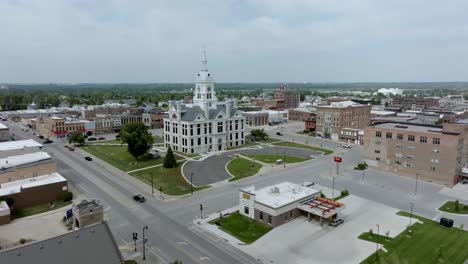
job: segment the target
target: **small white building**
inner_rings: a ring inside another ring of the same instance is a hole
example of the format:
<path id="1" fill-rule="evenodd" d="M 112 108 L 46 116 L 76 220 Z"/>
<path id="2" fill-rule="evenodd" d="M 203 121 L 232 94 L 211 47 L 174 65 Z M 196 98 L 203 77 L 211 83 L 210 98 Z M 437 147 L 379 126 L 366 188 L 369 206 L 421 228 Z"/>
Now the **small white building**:
<path id="1" fill-rule="evenodd" d="M 1 123 L 0 124 L 0 141 L 9 141 L 11 138 L 10 132 L 9 128 L 5 125 Z"/>
<path id="2" fill-rule="evenodd" d="M 333 219 L 337 217 L 337 213 L 344 208 L 343 204 L 332 200 L 320 197 L 320 191 L 309 187 L 288 182 L 284 182 L 270 186 L 257 190 L 252 186 L 246 187 L 239 190 L 239 213 L 259 222 L 275 227 L 301 216 L 307 216 L 309 219 L 316 218 L 322 223 L 324 219 Z"/>

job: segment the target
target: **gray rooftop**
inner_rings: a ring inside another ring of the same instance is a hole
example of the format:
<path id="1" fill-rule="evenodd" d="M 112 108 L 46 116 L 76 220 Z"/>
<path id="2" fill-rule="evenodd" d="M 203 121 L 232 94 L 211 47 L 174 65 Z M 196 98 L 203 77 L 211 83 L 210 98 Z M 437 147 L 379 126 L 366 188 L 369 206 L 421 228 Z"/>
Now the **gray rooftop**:
<path id="1" fill-rule="evenodd" d="M 437 127 L 426 126 L 422 125 L 415 125 L 404 123 L 406 124 L 396 123 L 384 123 L 382 124 L 378 124 L 373 126 L 377 129 L 379 128 L 384 129 L 388 129 L 404 131 L 409 131 L 420 132 L 429 133 L 440 134 L 442 133 L 442 129 Z"/>
<path id="2" fill-rule="evenodd" d="M 186 105 L 181 104 L 182 117 L 181 118 L 182 121 L 194 121 L 198 113 L 202 116 L 205 116 L 204 112 L 199 106 L 195 105 L 191 107 L 187 107 Z M 208 115 L 207 119 L 211 120 L 216 118 L 216 117 L 221 111 L 226 112 L 226 105 L 224 104 L 218 104 L 217 103 L 216 108 L 209 109 Z M 237 110 L 236 108 L 231 108 L 231 116 L 235 115 L 235 114 Z"/>
<path id="3" fill-rule="evenodd" d="M 104 264 L 120 264 L 123 260 L 116 243 L 107 224 L 104 222 L 99 224 L 87 227 L 82 229 L 49 239 L 30 244 L 20 247 L 0 252 L 0 263 L 29 264 L 34 263 L 61 264 L 65 263 L 70 264 L 97 263 Z"/>

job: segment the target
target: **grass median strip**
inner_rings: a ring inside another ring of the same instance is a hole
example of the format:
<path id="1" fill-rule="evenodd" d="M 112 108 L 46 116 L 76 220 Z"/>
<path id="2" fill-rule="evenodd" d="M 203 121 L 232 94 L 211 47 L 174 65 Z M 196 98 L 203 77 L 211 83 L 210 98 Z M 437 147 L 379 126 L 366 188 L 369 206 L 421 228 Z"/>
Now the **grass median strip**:
<path id="1" fill-rule="evenodd" d="M 130 175 L 141 180 L 150 186 L 153 178 L 153 182 L 155 191 L 159 191 L 159 187 L 162 187 L 162 191 L 167 194 L 172 195 L 180 195 L 187 194 L 191 192 L 190 184 L 184 179 L 181 173 L 181 167 L 183 162 L 179 162 L 178 167 L 174 168 L 169 168 L 167 169 L 161 166 L 159 167 L 151 168 L 131 173 Z M 208 186 L 193 188 L 194 192 L 203 189 L 208 188 Z"/>
<path id="2" fill-rule="evenodd" d="M 418 216 L 413 215 L 413 218 L 421 221 L 422 223 L 415 223 L 406 230 L 394 238 L 388 238 L 367 232 L 359 236 L 359 238 L 373 242 L 377 241 L 384 246 L 387 252 L 379 250 L 377 259 L 375 252 L 361 263 L 456 263 L 464 263 L 468 257 L 468 250 L 465 249 L 468 242 L 468 232 L 462 229 L 456 228 L 447 228 L 440 226 L 438 222 Z M 399 212 L 396 214 L 409 217 L 410 214 L 406 212 Z"/>
<path id="3" fill-rule="evenodd" d="M 259 171 L 262 166 L 261 164 L 242 158 L 235 158 L 229 162 L 227 166 L 227 170 L 235 177 L 233 178 L 232 178 L 228 181 L 234 181 L 247 177 L 254 175 Z"/>
<path id="4" fill-rule="evenodd" d="M 294 147 L 308 149 L 312 150 L 317 151 L 323 152 L 325 155 L 329 155 L 333 153 L 333 150 L 323 148 L 302 144 L 286 141 L 282 141 L 280 142 L 276 142 L 272 143 L 272 145 L 290 147 Z"/>
<path id="5" fill-rule="evenodd" d="M 266 225 L 260 223 L 252 219 L 240 214 L 239 212 L 234 212 L 227 216 L 210 221 L 209 223 L 219 225 L 220 229 L 233 236 L 237 238 L 248 245 L 252 243 L 270 231 L 272 228 Z"/>
<path id="6" fill-rule="evenodd" d="M 456 201 L 448 201 L 442 205 L 439 209 L 441 211 L 442 211 L 455 214 L 468 214 L 468 205 L 466 205 Z"/>
<path id="7" fill-rule="evenodd" d="M 266 163 L 276 163 L 277 160 L 283 160 L 283 162 L 288 163 L 294 163 L 301 162 L 312 159 L 311 157 L 305 157 L 277 155 L 273 154 L 242 154 L 244 155 L 259 161 Z"/>

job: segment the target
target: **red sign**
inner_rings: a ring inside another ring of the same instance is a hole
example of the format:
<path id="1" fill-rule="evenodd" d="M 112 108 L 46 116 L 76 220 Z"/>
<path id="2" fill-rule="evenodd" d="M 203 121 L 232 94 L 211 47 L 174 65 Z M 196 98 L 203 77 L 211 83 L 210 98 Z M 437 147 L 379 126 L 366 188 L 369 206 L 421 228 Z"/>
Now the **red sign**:
<path id="1" fill-rule="evenodd" d="M 342 162 L 342 158 L 337 156 L 335 156 L 334 159 L 335 162 L 341 163 Z"/>

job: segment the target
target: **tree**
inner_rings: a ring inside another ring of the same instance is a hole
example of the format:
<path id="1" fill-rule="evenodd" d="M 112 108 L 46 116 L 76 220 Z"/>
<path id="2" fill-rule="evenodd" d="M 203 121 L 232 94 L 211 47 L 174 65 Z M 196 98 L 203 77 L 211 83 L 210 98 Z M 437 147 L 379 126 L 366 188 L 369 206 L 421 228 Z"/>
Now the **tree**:
<path id="1" fill-rule="evenodd" d="M 78 143 L 79 145 L 83 145 L 85 143 L 85 139 L 84 134 L 78 131 L 75 131 L 71 133 L 68 138 L 70 144 L 71 143 Z"/>
<path id="2" fill-rule="evenodd" d="M 459 212 L 457 211 L 460 211 L 460 203 L 458 199 L 457 199 L 454 204 L 455 210 L 455 211 Z"/>
<path id="3" fill-rule="evenodd" d="M 264 140 L 268 139 L 268 134 L 263 130 L 265 129 L 252 129 L 250 135 L 256 140 Z"/>
<path id="4" fill-rule="evenodd" d="M 174 260 L 176 261 L 171 262 L 171 264 L 182 264 L 182 261 L 178 260 Z"/>
<path id="5" fill-rule="evenodd" d="M 120 133 L 121 137 L 121 141 L 128 144 L 128 152 L 136 159 L 145 154 L 151 147 L 153 142 L 153 138 L 147 127 L 141 122 L 137 122 L 135 123 L 130 123 L 126 124 Z"/>
<path id="6" fill-rule="evenodd" d="M 175 158 L 174 154 L 170 146 L 169 146 L 167 150 L 166 157 L 165 155 L 163 166 L 165 168 L 173 168 L 177 167 L 177 162 Z"/>

